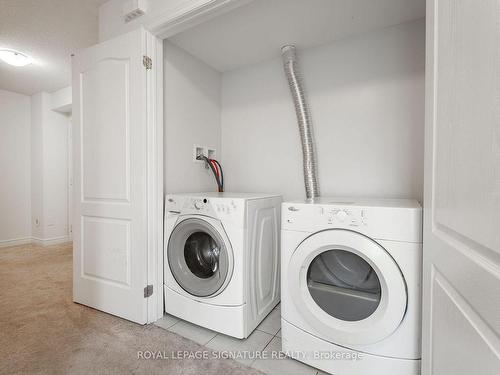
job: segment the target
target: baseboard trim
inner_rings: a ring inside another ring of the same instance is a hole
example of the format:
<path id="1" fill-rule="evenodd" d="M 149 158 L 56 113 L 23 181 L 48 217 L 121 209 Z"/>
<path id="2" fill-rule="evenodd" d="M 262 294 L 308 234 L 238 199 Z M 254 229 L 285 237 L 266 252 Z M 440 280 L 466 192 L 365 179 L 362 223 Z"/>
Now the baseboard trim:
<path id="1" fill-rule="evenodd" d="M 67 234 L 66 236 L 62 236 L 50 238 L 42 239 L 43 238 L 32 237 L 31 239 L 31 243 L 36 245 L 43 246 L 47 246 L 59 244 L 71 241 L 69 236 Z"/>
<path id="2" fill-rule="evenodd" d="M 15 246 L 19 245 L 23 245 L 32 243 L 32 239 L 31 237 L 27 237 L 25 238 L 21 238 L 5 240 L 1 240 L 0 243 L 0 248 L 7 247 Z"/>
<path id="3" fill-rule="evenodd" d="M 72 240 L 71 236 L 67 235 L 66 236 L 62 236 L 50 238 L 46 238 L 44 239 L 36 237 L 29 237 L 14 239 L 4 240 L 0 240 L 0 248 L 11 247 L 15 246 L 31 244 L 41 246 L 47 246 L 59 244 L 69 242 L 73 241 Z"/>

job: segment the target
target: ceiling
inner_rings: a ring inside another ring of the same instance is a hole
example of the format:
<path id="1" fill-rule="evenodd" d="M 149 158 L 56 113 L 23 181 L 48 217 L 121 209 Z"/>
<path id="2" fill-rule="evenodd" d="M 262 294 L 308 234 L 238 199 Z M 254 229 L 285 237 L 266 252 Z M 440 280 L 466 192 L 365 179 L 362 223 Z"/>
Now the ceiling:
<path id="1" fill-rule="evenodd" d="M 70 85 L 71 77 L 71 60 L 70 55 L 75 51 L 96 43 L 98 39 L 98 7 L 108 0 L 0 0 L 0 48 L 5 48 L 17 50 L 26 54 L 34 59 L 34 64 L 24 67 L 13 67 L 0 60 L 0 89 L 16 92 L 29 95 L 42 91 L 51 92 Z"/>
<path id="2" fill-rule="evenodd" d="M 425 0 L 255 0 L 250 3 L 174 36 L 169 40 L 219 71 L 226 71 L 279 56 L 281 45 L 294 44 L 300 49 L 328 43 L 351 35 L 391 26 L 425 17 Z"/>

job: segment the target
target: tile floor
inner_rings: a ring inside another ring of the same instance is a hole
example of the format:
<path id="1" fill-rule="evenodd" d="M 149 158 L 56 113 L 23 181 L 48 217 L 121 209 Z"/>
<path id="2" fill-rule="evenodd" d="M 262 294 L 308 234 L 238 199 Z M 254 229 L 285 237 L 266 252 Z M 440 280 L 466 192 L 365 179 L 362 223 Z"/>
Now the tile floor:
<path id="1" fill-rule="evenodd" d="M 220 351 L 237 351 L 268 352 L 273 351 L 277 352 L 281 350 L 281 334 L 280 305 L 278 305 L 262 322 L 252 334 L 246 340 L 241 340 L 221 334 L 215 332 L 179 319 L 170 315 L 164 315 L 164 317 L 155 323 L 155 325 L 180 335 L 213 350 Z M 270 375 L 280 375 L 284 374 L 293 375 L 323 375 L 324 373 L 295 360 L 289 358 L 279 359 L 271 359 L 269 354 L 266 359 L 261 359 L 235 358 L 238 362 L 259 370 Z"/>

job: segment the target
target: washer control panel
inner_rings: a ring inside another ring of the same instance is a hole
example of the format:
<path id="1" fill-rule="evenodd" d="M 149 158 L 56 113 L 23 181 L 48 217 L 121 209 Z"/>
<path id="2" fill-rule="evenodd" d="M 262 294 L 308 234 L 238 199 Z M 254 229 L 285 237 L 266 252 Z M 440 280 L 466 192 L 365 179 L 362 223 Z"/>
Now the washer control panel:
<path id="1" fill-rule="evenodd" d="M 209 215 L 213 215 L 214 211 L 214 208 L 211 201 L 206 198 L 190 197 L 185 199 L 181 211 L 184 213 L 200 214 Z"/>
<path id="2" fill-rule="evenodd" d="M 207 198 L 197 198 L 191 197 L 185 198 L 181 198 L 173 196 L 169 196 L 166 201 L 165 208 L 167 212 L 177 213 L 204 214 L 210 214 L 214 211 L 210 202 Z"/>
<path id="3" fill-rule="evenodd" d="M 197 196 L 187 196 L 185 197 L 173 195 L 168 195 L 166 201 L 165 206 L 166 212 L 181 214 L 197 214 L 221 218 L 238 218 L 243 215 L 244 209 L 242 201 L 238 200 L 220 198 Z"/>
<path id="4" fill-rule="evenodd" d="M 205 202 L 200 200 L 195 200 L 197 201 L 191 202 L 193 203 L 193 207 L 198 210 L 202 210 L 205 207 L 206 199 Z"/>

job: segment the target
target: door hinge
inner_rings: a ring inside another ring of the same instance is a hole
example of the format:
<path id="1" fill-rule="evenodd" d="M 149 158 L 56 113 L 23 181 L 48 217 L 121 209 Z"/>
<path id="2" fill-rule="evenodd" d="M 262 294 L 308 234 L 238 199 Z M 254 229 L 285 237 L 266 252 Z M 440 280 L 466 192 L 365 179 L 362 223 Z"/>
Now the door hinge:
<path id="1" fill-rule="evenodd" d="M 149 56 L 144 55 L 143 58 L 143 65 L 146 69 L 147 70 L 151 70 L 153 65 L 152 60 Z"/>
<path id="2" fill-rule="evenodd" d="M 147 285 L 144 289 L 144 298 L 148 298 L 148 297 L 152 296 L 153 292 L 153 285 Z"/>

